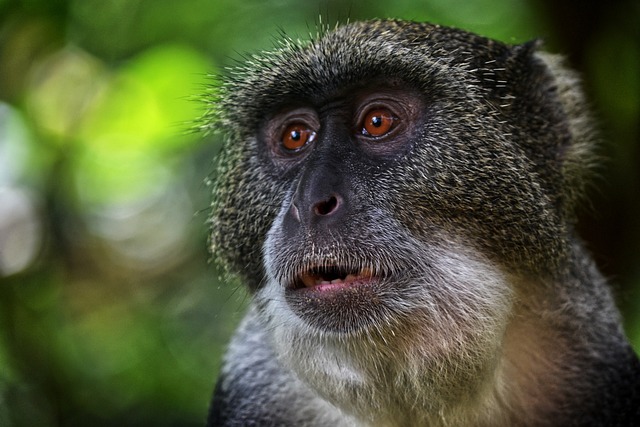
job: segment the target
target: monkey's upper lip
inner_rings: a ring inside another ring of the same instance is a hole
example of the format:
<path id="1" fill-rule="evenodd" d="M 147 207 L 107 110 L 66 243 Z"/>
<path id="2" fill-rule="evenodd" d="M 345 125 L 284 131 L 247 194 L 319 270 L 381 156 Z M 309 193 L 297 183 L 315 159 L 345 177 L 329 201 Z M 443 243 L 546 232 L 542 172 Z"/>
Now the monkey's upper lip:
<path id="1" fill-rule="evenodd" d="M 323 267 L 314 267 L 304 271 L 295 277 L 293 284 L 293 289 L 301 289 L 305 288 L 318 290 L 320 291 L 341 288 L 355 284 L 369 281 L 374 277 L 373 270 L 369 268 L 357 268 L 359 269 L 337 266 L 325 266 Z"/>

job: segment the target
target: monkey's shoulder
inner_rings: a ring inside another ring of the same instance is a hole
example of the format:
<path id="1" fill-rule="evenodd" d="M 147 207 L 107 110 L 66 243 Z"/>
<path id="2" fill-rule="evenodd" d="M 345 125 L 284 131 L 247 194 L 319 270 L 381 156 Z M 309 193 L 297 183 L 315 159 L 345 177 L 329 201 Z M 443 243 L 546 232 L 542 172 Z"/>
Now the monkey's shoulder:
<path id="1" fill-rule="evenodd" d="M 585 385 L 583 387 L 587 392 L 579 413 L 575 414 L 573 425 L 598 426 L 635 426 L 640 425 L 640 360 L 631 347 L 626 345 L 611 352 L 607 357 L 608 361 L 593 365 L 591 371 L 584 378 Z"/>

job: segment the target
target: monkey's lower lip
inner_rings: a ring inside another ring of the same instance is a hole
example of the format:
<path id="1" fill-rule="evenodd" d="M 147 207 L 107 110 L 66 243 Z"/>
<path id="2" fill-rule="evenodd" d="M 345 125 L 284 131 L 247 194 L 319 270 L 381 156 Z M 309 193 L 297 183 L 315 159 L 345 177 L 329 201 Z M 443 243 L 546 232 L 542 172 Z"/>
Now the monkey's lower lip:
<path id="1" fill-rule="evenodd" d="M 351 333 L 379 325 L 387 316 L 389 311 L 387 307 L 388 299 L 385 292 L 381 292 L 384 283 L 390 279 L 391 275 L 385 272 L 368 268 L 364 268 L 344 266 L 324 267 L 314 268 L 301 272 L 284 292 L 285 299 L 292 311 L 306 323 L 322 330 L 336 334 Z"/>
<path id="2" fill-rule="evenodd" d="M 336 290 L 371 281 L 374 277 L 371 269 L 365 268 L 357 270 L 350 270 L 338 267 L 325 267 L 312 269 L 300 275 L 294 282 L 293 289 L 310 289 L 321 292 Z"/>

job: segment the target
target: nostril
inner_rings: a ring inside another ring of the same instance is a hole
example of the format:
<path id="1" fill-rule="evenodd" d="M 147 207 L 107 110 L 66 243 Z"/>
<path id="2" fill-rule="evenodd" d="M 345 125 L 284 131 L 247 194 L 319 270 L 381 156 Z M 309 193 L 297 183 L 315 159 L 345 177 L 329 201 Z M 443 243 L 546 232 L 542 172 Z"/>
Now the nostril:
<path id="1" fill-rule="evenodd" d="M 314 211 L 316 215 L 323 216 L 329 215 L 337 209 L 339 204 L 339 200 L 336 196 L 332 196 L 324 201 L 317 203 L 314 207 Z"/>

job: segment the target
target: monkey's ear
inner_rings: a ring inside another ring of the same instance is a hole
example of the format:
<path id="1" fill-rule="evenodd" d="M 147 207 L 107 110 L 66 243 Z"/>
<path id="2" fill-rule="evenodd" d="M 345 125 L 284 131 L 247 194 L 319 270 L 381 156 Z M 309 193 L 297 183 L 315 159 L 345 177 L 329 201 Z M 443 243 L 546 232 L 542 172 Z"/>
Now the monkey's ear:
<path id="1" fill-rule="evenodd" d="M 489 90 L 492 100 L 502 105 L 506 104 L 503 100 L 512 98 L 518 93 L 524 94 L 521 90 L 525 88 L 522 84 L 523 80 L 528 80 L 532 78 L 536 71 L 544 73 L 543 69 L 532 66 L 535 62 L 534 56 L 542 45 L 542 41 L 538 38 L 525 43 L 512 46 L 489 40 L 486 48 L 472 65 L 476 71 L 481 86 Z"/>
<path id="2" fill-rule="evenodd" d="M 561 56 L 541 52 L 542 41 L 538 39 L 511 48 L 508 56 L 503 63 L 504 71 L 496 71 L 497 79 L 504 83 L 497 85 L 495 99 L 518 135 L 517 139 L 527 155 L 533 162 L 538 173 L 559 210 L 570 215 L 582 194 L 592 167 L 597 163 L 595 154 L 596 138 L 592 125 L 593 121 L 586 104 L 579 78 L 576 73 L 565 67 Z"/>
<path id="3" fill-rule="evenodd" d="M 579 75 L 574 71 L 566 67 L 564 58 L 560 55 L 556 55 L 543 52 L 537 52 L 534 57 L 544 65 L 550 81 L 546 87 L 547 96 L 554 99 L 560 112 L 557 115 L 561 122 L 557 127 L 566 132 L 566 137 L 554 147 L 556 158 L 561 164 L 563 180 L 565 184 L 564 192 L 568 203 L 568 208 L 573 208 L 576 203 L 582 196 L 592 174 L 597 165 L 601 163 L 597 153 L 599 137 L 594 125 L 595 120 L 588 106 Z"/>
<path id="4" fill-rule="evenodd" d="M 515 45 L 511 48 L 512 57 L 516 58 L 529 58 L 543 47 L 544 43 L 542 39 L 537 38 L 521 44 Z"/>

